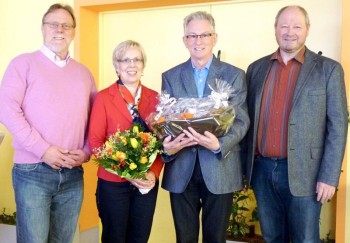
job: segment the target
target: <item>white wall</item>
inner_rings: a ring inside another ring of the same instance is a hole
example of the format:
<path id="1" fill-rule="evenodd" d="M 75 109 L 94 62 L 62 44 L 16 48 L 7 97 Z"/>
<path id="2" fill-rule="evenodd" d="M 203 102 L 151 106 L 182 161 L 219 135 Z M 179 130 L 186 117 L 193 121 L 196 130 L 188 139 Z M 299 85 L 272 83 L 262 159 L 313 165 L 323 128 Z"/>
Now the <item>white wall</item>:
<path id="1" fill-rule="evenodd" d="M 145 69 L 145 75 L 142 79 L 143 83 L 160 92 L 161 73 L 188 58 L 188 53 L 183 44 L 182 39 L 183 32 L 182 23 L 184 17 L 191 12 L 199 10 L 204 10 L 212 13 L 216 21 L 216 28 L 218 35 L 218 42 L 214 50 L 215 54 L 219 48 L 222 52 L 222 60 L 233 64 L 245 70 L 250 63 L 256 59 L 273 52 L 277 49 L 273 27 L 275 14 L 283 6 L 291 4 L 301 4 L 309 13 L 311 21 L 311 31 L 306 43 L 308 47 L 316 52 L 321 50 L 323 54 L 340 61 L 341 31 L 341 0 L 326 0 L 322 1 L 312 0 L 305 1 L 299 0 L 271 0 L 269 1 L 229 1 L 229 3 L 219 3 L 211 5 L 197 5 L 129 11 L 105 12 L 100 15 L 101 41 L 100 48 L 100 88 L 104 88 L 115 81 L 116 77 L 111 60 L 112 51 L 117 44 L 127 39 L 133 39 L 140 42 L 144 47 L 148 57 L 148 62 Z"/>

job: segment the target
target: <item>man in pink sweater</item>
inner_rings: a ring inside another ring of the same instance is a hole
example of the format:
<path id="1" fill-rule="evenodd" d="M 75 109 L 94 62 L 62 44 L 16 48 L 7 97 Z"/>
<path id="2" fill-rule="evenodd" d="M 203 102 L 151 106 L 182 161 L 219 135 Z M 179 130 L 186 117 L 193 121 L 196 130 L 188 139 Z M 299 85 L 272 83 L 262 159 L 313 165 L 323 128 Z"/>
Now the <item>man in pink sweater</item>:
<path id="1" fill-rule="evenodd" d="M 0 88 L 0 120 L 13 136 L 14 157 L 13 178 L 13 185 L 15 193 L 17 216 L 17 243 L 61 242 L 65 243 L 72 242 L 80 211 L 83 197 L 83 170 L 81 164 L 90 159 L 90 154 L 86 137 L 86 132 L 91 104 L 96 92 L 96 86 L 92 75 L 86 67 L 70 58 L 68 48 L 74 37 L 76 23 L 72 8 L 66 5 L 53 4 L 43 16 L 41 29 L 43 36 L 44 44 L 41 49 L 34 52 L 20 55 L 11 61 L 4 75 Z"/>

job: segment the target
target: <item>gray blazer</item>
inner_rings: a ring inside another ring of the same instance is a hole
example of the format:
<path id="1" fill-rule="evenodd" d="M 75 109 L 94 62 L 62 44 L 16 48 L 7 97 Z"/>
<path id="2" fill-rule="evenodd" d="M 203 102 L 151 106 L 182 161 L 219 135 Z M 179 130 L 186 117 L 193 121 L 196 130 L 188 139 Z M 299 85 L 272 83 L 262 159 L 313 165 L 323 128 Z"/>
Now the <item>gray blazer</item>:
<path id="1" fill-rule="evenodd" d="M 343 70 L 340 64 L 333 60 L 316 54 L 306 48 L 305 57 L 296 85 L 288 125 L 288 174 L 291 193 L 295 196 L 310 196 L 315 194 L 317 181 L 323 182 L 337 187 L 346 143 L 348 125 L 347 120 L 348 114 Z M 250 118 L 252 123 L 244 142 L 247 182 L 250 183 L 253 168 L 255 149 L 257 145 L 257 134 L 261 100 L 265 81 L 271 67 L 270 55 L 253 62 L 248 68 L 247 75 L 248 95 L 247 100 Z"/>
<path id="2" fill-rule="evenodd" d="M 249 125 L 249 120 L 247 111 L 246 98 L 247 91 L 246 87 L 244 71 L 226 63 L 220 61 L 214 57 L 209 70 L 207 81 L 218 79 L 222 79 L 233 85 L 235 92 L 235 96 L 231 99 L 236 108 L 236 116 L 233 126 L 226 135 L 219 138 L 221 149 L 221 153 L 216 155 L 211 151 L 201 146 L 194 146 L 183 149 L 173 156 L 163 156 L 165 164 L 162 187 L 170 192 L 181 193 L 185 190 L 191 178 L 198 153 L 201 168 L 204 180 L 209 191 L 215 194 L 221 194 L 236 191 L 242 189 L 242 170 L 240 156 L 240 142 L 247 132 Z M 168 92 L 170 96 L 178 98 L 183 97 L 198 97 L 196 88 L 191 60 L 189 60 L 169 70 L 162 74 L 162 90 Z M 207 84 L 204 91 L 204 96 L 208 96 L 211 91 Z"/>

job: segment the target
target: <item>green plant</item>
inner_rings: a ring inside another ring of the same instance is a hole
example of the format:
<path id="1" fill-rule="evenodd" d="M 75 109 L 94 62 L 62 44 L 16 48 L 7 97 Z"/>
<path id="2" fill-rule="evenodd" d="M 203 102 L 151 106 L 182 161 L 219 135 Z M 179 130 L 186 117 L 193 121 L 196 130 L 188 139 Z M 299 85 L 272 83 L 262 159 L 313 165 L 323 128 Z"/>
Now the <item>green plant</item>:
<path id="1" fill-rule="evenodd" d="M 234 193 L 232 206 L 231 209 L 231 213 L 229 223 L 227 230 L 228 235 L 231 237 L 236 238 L 242 236 L 243 236 L 247 233 L 249 229 L 249 225 L 247 224 L 247 220 L 244 212 L 250 211 L 249 210 L 245 204 L 246 200 L 249 198 L 243 191 L 239 191 Z"/>
<path id="2" fill-rule="evenodd" d="M 248 203 L 253 200 L 252 192 L 245 190 L 234 192 L 229 223 L 227 230 L 227 236 L 233 239 L 237 239 L 241 238 L 245 236 L 249 233 L 254 235 L 254 230 L 249 223 L 250 222 L 258 221 L 258 216 L 256 206 L 252 211 L 249 207 Z M 251 219 L 248 218 L 249 213 L 251 213 Z"/>
<path id="3" fill-rule="evenodd" d="M 335 243 L 335 240 L 331 238 L 331 231 L 330 231 L 326 234 L 326 238 L 325 239 L 321 239 L 321 243 Z"/>
<path id="4" fill-rule="evenodd" d="M 16 212 L 15 212 L 12 214 L 6 214 L 5 211 L 7 209 L 3 208 L 3 211 L 1 215 L 0 213 L 0 224 L 16 225 Z"/>

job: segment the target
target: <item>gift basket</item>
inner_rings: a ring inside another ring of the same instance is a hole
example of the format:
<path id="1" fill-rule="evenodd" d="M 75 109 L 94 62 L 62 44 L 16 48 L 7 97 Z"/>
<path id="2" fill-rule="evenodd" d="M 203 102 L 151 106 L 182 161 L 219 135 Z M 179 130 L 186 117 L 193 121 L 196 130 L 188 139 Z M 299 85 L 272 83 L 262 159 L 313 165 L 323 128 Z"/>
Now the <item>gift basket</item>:
<path id="1" fill-rule="evenodd" d="M 199 133 L 203 134 L 205 131 L 209 131 L 218 137 L 225 135 L 234 123 L 235 113 L 234 105 L 228 101 L 234 94 L 234 89 L 230 84 L 223 80 L 215 80 L 209 84 L 210 89 L 212 90 L 210 96 L 203 98 L 181 98 L 177 99 L 164 92 L 159 95 L 159 103 L 157 106 L 157 111 L 151 114 L 147 119 L 148 124 L 152 127 L 154 133 L 161 139 L 166 136 L 176 137 L 185 129 L 191 127 Z"/>

